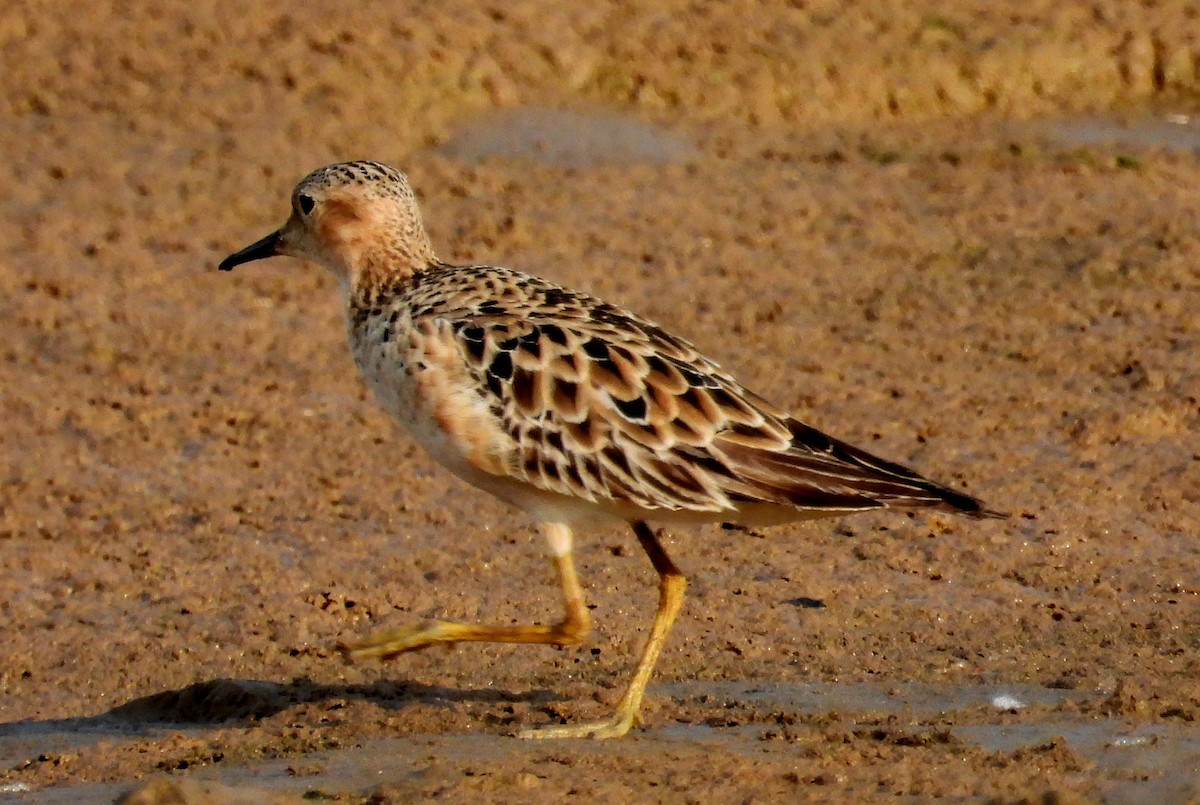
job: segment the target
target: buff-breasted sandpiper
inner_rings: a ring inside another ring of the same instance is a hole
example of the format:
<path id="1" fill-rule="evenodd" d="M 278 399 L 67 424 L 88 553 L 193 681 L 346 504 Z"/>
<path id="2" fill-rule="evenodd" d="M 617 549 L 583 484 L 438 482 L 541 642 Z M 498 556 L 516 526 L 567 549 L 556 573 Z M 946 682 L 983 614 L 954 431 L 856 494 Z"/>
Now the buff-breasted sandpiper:
<path id="1" fill-rule="evenodd" d="M 693 525 L 708 522 L 766 525 L 887 508 L 932 508 L 979 517 L 995 515 L 971 497 L 835 439 L 788 415 L 748 389 L 683 339 L 624 309 L 536 277 L 499 266 L 451 266 L 436 258 L 405 175 L 379 162 L 355 161 L 320 168 L 303 179 L 291 195 L 291 215 L 282 228 L 223 260 L 221 270 L 278 254 L 307 259 L 329 268 L 344 289 L 350 345 L 357 365 L 387 411 L 432 455 L 458 477 L 529 513 L 548 539 L 565 601 L 565 615 L 554 625 L 492 626 L 433 621 L 381 633 L 341 646 L 349 659 L 385 658 L 437 644 L 470 641 L 575 645 L 584 640 L 591 626 L 572 558 L 573 533 L 600 520 L 629 523 L 659 576 L 659 601 L 653 624 L 632 679 L 611 717 L 592 723 L 550 726 L 521 733 L 527 737 L 620 737 L 638 720 L 640 702 L 669 628 L 679 611 L 687 582 L 647 522 Z"/>

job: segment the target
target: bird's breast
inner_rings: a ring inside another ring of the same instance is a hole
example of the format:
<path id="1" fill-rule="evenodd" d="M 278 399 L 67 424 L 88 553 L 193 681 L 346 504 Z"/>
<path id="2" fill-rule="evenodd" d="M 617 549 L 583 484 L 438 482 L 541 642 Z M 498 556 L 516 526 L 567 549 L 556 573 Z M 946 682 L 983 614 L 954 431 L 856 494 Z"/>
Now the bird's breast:
<path id="1" fill-rule="evenodd" d="M 410 433 L 415 440 L 445 467 L 477 486 L 485 476 L 507 476 L 513 450 L 511 437 L 505 432 L 479 392 L 479 385 L 466 365 L 449 326 L 435 319 L 414 320 L 407 312 L 384 311 L 361 319 L 350 318 L 350 339 L 353 356 L 363 376 L 386 411 Z"/>

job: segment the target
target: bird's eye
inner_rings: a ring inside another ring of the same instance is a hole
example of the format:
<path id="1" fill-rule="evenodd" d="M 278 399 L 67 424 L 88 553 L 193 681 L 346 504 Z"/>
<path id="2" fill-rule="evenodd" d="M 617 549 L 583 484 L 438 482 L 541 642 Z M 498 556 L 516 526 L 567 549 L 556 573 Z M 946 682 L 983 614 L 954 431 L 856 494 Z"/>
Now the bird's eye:
<path id="1" fill-rule="evenodd" d="M 315 206 L 315 201 L 311 196 L 304 194 L 300 194 L 297 199 L 298 208 L 299 208 L 302 214 L 307 215 L 312 212 Z"/>

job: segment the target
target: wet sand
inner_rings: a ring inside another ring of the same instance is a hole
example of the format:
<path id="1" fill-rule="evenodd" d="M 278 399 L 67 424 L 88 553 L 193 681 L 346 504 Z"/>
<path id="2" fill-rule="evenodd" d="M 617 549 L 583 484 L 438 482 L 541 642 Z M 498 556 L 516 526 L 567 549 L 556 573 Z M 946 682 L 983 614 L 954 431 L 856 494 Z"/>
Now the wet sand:
<path id="1" fill-rule="evenodd" d="M 1200 286 L 1193 48 L 1173 10 L 1034 8 L 1001 15 L 982 2 L 948 19 L 927 8 L 832 7 L 785 13 L 733 2 L 724 11 L 669 14 L 620 4 L 590 12 L 521 7 L 227 17 L 198 3 L 155 6 L 128 18 L 38 4 L 0 14 L 9 178 L 0 213 L 0 461 L 0 797 L 33 802 L 109 801 L 134 790 L 140 802 L 488 800 L 769 801 L 1193 801 L 1200 796 L 1200 441 Z M 544 622 L 558 615 L 558 594 L 538 537 L 519 514 L 453 480 L 388 421 L 355 377 L 333 281 L 315 267 L 280 259 L 221 276 L 216 261 L 282 222 L 292 184 L 315 165 L 363 156 L 407 170 L 443 258 L 507 264 L 600 294 L 684 334 L 766 397 L 823 429 L 960 487 L 1013 515 L 1004 522 L 884 513 L 742 533 L 705 527 L 665 538 L 692 585 L 648 692 L 645 728 L 617 742 L 525 743 L 507 736 L 525 726 L 601 715 L 617 700 L 649 624 L 657 592 L 650 564 L 621 529 L 582 536 L 577 560 L 598 629 L 580 649 L 466 645 L 350 667 L 332 649 L 339 639 L 424 618 Z"/>

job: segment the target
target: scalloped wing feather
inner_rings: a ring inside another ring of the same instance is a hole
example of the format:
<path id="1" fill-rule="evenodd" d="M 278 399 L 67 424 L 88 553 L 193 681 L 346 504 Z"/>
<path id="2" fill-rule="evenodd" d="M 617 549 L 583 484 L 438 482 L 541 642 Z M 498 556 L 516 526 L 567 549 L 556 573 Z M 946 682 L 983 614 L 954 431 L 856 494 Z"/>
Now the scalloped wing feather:
<path id="1" fill-rule="evenodd" d="M 496 267 L 474 267 L 423 279 L 414 290 L 413 307 L 439 320 L 436 330 L 451 340 L 510 448 L 500 462 L 508 476 L 548 492 L 643 510 L 710 513 L 713 519 L 738 520 L 741 512 L 773 507 L 793 510 L 796 518 L 898 505 L 941 506 L 972 512 L 980 507 L 971 498 L 927 481 L 908 469 L 837 441 L 794 419 L 751 392 L 686 341 L 627 311 L 537 278 Z M 421 306 L 422 293 L 437 301 Z"/>

